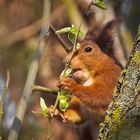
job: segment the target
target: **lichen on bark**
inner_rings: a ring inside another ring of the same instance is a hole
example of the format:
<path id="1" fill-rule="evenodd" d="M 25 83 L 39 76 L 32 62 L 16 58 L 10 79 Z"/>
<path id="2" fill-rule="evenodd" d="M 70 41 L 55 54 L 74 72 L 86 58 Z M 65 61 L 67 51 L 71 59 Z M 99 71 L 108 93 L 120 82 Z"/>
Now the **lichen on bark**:
<path id="1" fill-rule="evenodd" d="M 101 125 L 100 128 L 100 132 L 98 140 L 119 140 L 124 139 L 122 140 L 129 139 L 134 140 L 134 132 L 137 132 L 137 127 L 136 129 L 135 124 L 137 120 L 137 118 L 140 118 L 140 27 L 138 33 L 134 42 L 134 46 L 129 58 L 128 62 L 126 66 L 122 72 L 117 85 L 114 91 L 113 95 L 113 99 L 108 108 L 107 113 L 107 114 L 104 121 Z M 136 135 L 136 139 L 140 139 L 140 129 L 138 129 L 138 131 L 139 135 Z"/>

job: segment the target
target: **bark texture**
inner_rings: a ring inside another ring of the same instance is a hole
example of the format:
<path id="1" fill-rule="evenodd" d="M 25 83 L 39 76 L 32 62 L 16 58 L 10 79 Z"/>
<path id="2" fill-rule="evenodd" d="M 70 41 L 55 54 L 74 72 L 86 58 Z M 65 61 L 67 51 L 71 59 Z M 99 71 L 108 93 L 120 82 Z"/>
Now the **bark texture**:
<path id="1" fill-rule="evenodd" d="M 100 128 L 100 132 L 98 140 L 139 140 L 140 138 L 140 26 L 138 32 L 138 33 L 134 42 L 134 46 L 129 58 L 129 60 L 120 77 L 117 85 L 114 91 L 113 95 L 113 99 L 108 108 L 107 113 L 107 114 L 104 121 L 101 125 Z"/>

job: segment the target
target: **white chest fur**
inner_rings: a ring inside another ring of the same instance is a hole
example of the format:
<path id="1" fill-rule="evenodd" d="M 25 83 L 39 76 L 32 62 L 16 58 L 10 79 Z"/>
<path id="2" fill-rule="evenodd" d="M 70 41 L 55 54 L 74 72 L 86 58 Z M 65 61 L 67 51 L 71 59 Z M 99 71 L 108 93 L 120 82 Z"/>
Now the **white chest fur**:
<path id="1" fill-rule="evenodd" d="M 93 84 L 93 79 L 89 78 L 91 79 L 89 79 L 83 83 L 83 86 L 89 86 Z"/>

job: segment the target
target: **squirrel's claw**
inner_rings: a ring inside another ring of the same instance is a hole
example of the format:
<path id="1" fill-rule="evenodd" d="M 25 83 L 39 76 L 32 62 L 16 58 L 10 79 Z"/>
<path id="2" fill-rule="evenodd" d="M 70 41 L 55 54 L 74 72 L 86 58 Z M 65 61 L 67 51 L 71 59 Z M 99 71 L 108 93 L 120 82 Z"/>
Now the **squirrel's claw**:
<path id="1" fill-rule="evenodd" d="M 51 118 L 64 122 L 67 122 L 68 116 L 66 115 L 64 115 L 64 113 L 57 109 L 55 109 L 54 111 L 53 106 L 52 104 L 49 108 L 49 111 Z"/>
<path id="2" fill-rule="evenodd" d="M 64 78 L 64 79 L 57 81 L 56 84 L 58 87 L 69 91 L 72 92 L 72 90 L 75 86 L 76 83 L 73 79 L 69 78 Z"/>

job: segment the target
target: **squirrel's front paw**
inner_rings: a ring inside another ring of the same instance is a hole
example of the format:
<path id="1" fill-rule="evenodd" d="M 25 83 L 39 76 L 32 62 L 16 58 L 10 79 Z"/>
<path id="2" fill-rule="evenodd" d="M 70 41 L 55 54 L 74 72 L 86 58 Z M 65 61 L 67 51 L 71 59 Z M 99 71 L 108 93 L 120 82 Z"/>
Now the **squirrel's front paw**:
<path id="1" fill-rule="evenodd" d="M 61 111 L 57 109 L 54 109 L 54 106 L 52 105 L 49 107 L 49 111 L 51 118 L 58 120 L 62 122 L 66 122 L 68 117 L 66 116 L 68 115 L 63 115 L 65 114 Z"/>
<path id="2" fill-rule="evenodd" d="M 60 88 L 64 89 L 65 90 L 69 90 L 67 91 L 73 92 L 73 90 L 76 84 L 77 84 L 73 79 L 69 78 L 64 78 L 64 79 L 57 81 L 56 85 Z"/>

